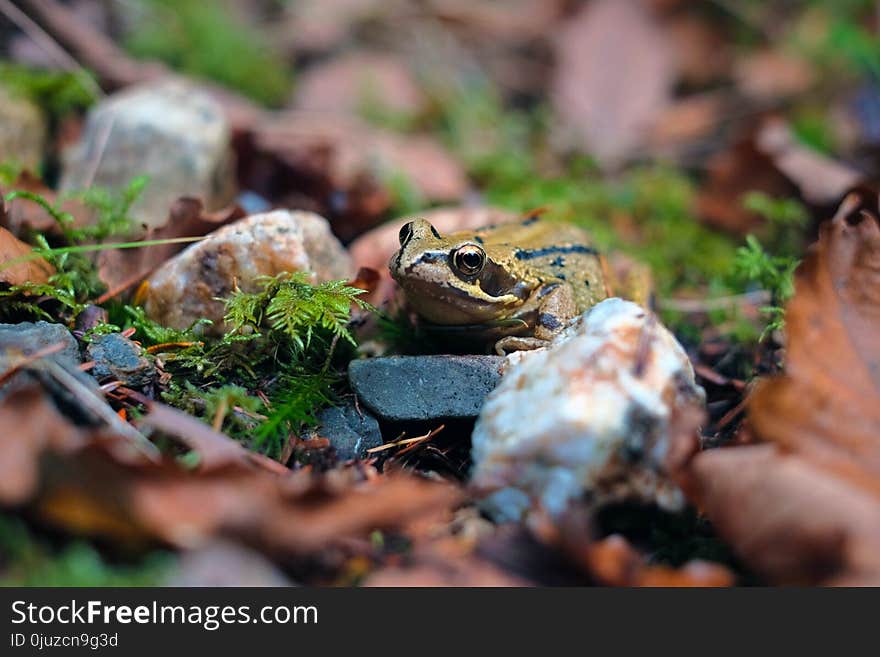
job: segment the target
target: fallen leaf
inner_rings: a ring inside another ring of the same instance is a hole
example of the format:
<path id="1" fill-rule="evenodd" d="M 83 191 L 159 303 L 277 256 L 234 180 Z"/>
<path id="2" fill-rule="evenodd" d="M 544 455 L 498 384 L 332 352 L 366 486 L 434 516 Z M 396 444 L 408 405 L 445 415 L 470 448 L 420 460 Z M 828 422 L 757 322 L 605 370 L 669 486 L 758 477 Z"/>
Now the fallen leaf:
<path id="1" fill-rule="evenodd" d="M 819 240 L 798 270 L 796 277 L 796 294 L 786 309 L 787 346 L 785 375 L 761 383 L 750 402 L 750 418 L 758 434 L 818 463 L 862 475 L 872 481 L 871 488 L 880 495 L 880 325 L 880 222 L 875 216 L 858 212 L 859 199 L 854 195 L 847 198 L 836 217 L 822 226 Z"/>
<path id="2" fill-rule="evenodd" d="M 748 192 L 758 191 L 773 197 L 799 197 L 813 206 L 822 207 L 839 203 L 847 191 L 860 184 L 865 175 L 851 167 L 811 149 L 796 140 L 786 122 L 780 118 L 770 117 L 761 122 L 731 148 L 717 153 L 707 162 L 708 178 L 697 199 L 697 210 L 701 218 L 709 224 L 732 233 L 743 235 L 754 232 L 764 224 L 764 218 L 742 206 L 744 198 Z"/>
<path id="3" fill-rule="evenodd" d="M 250 451 L 224 434 L 217 431 L 193 416 L 180 410 L 158 402 L 151 401 L 148 406 L 148 412 L 138 423 L 139 428 L 146 425 L 178 439 L 199 455 L 198 471 L 208 471 L 235 464 L 254 464 L 277 474 L 286 474 L 288 469 L 276 461 Z"/>
<path id="4" fill-rule="evenodd" d="M 314 553 L 345 538 L 402 525 L 423 514 L 448 509 L 458 503 L 462 495 L 455 487 L 400 473 L 365 478 L 358 468 L 337 469 L 322 475 L 305 470 L 279 474 L 237 459 L 209 470 L 188 471 L 168 457 L 153 463 L 141 453 L 118 449 L 125 444 L 121 438 L 75 427 L 65 420 L 38 389 L 30 388 L 7 395 L 0 403 L 0 468 L 15 467 L 14 476 L 0 487 L 0 504 L 25 506 L 43 520 L 65 531 L 136 545 L 159 543 L 179 548 L 193 548 L 224 537 L 283 559 Z"/>
<path id="5" fill-rule="evenodd" d="M 798 95 L 808 91 L 815 80 L 814 70 L 808 61 L 777 49 L 766 49 L 749 53 L 739 58 L 734 67 L 733 74 L 738 87 L 745 95 L 763 102 L 777 101 L 786 97 Z"/>
<path id="6" fill-rule="evenodd" d="M 31 231 L 52 235 L 62 235 L 57 221 L 39 204 L 29 199 L 21 197 L 8 201 L 6 216 L 0 219 L 0 225 L 7 228 L 16 235 L 24 235 Z M 49 205 L 55 205 L 58 201 L 56 192 L 48 187 L 43 181 L 28 170 L 23 170 L 9 187 L 8 192 L 20 191 L 40 195 Z M 62 201 L 59 209 L 70 214 L 73 219 L 71 227 L 81 227 L 88 223 L 90 215 L 87 207 L 78 199 L 70 198 Z"/>
<path id="7" fill-rule="evenodd" d="M 880 505 L 877 496 L 796 455 L 787 455 L 775 445 L 758 445 L 709 450 L 698 455 L 690 466 L 696 486 L 694 497 L 721 537 L 728 541 L 747 564 L 773 582 L 784 584 L 823 584 L 878 585 L 880 581 Z"/>
<path id="8" fill-rule="evenodd" d="M 557 65 L 551 84 L 551 97 L 556 113 L 567 130 L 565 140 L 571 135 L 575 145 L 597 159 L 604 167 L 612 169 L 621 165 L 642 145 L 652 124 L 669 103 L 676 75 L 674 54 L 669 37 L 647 8 L 636 0 L 596 0 L 586 5 L 561 27 L 554 39 Z"/>
<path id="9" fill-rule="evenodd" d="M 770 119 L 763 124 L 756 137 L 756 146 L 771 158 L 775 166 L 797 186 L 805 200 L 816 205 L 830 204 L 839 202 L 847 191 L 861 182 L 865 178 L 862 173 L 805 146 L 797 141 L 785 121 L 778 119 Z"/>
<path id="10" fill-rule="evenodd" d="M 758 148 L 751 135 L 736 142 L 732 147 L 722 150 L 710 157 L 706 164 L 708 177 L 697 197 L 697 213 L 704 222 L 713 227 L 738 235 L 753 233 L 763 225 L 764 218 L 744 206 L 745 195 L 751 192 L 761 192 L 772 197 L 789 197 L 797 195 L 797 188 L 775 166 L 771 158 Z"/>
<path id="11" fill-rule="evenodd" d="M 711 449 L 687 458 L 692 436 L 683 437 L 676 449 L 675 463 L 686 492 L 752 569 L 777 583 L 871 585 L 880 584 L 880 332 L 880 223 L 853 194 L 846 199 L 834 219 L 822 225 L 819 238 L 796 273 L 796 293 L 786 309 L 786 373 L 759 383 L 749 401 L 749 420 L 756 435 L 772 444 Z"/>
<path id="12" fill-rule="evenodd" d="M 31 255 L 33 251 L 32 247 L 18 239 L 7 229 L 0 227 L 0 282 L 11 286 L 32 283 L 40 284 L 47 283 L 50 276 L 55 273 L 55 269 L 43 258 L 22 259 Z"/>
<path id="13" fill-rule="evenodd" d="M 503 3 L 499 3 L 492 0 L 428 0 L 428 9 L 436 18 L 462 31 L 466 31 L 481 39 L 518 44 L 543 37 L 563 12 L 565 5 L 564 0 L 509 0 Z"/>
<path id="14" fill-rule="evenodd" d="M 669 34 L 669 38 L 675 48 L 675 59 L 678 76 L 684 84 L 703 87 L 727 75 L 731 61 L 731 55 L 728 36 L 711 21 L 695 13 L 679 12 L 663 21 L 663 25 Z"/>

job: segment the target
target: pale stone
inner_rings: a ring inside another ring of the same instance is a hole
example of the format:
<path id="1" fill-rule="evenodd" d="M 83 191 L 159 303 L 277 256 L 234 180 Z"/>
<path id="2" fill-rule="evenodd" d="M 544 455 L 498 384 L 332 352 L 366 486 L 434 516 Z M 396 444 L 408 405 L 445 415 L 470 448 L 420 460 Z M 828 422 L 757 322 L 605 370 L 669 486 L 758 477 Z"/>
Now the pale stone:
<path id="1" fill-rule="evenodd" d="M 313 212 L 277 210 L 272 212 L 249 216 L 210 233 L 205 240 L 192 245 L 165 263 L 148 281 L 149 289 L 145 305 L 147 313 L 154 320 L 164 325 L 177 328 L 187 328 L 201 318 L 211 319 L 215 324 L 206 330 L 212 334 L 220 334 L 226 329 L 223 323 L 224 305 L 220 299 L 228 297 L 236 286 L 246 292 L 258 291 L 258 277 L 297 271 L 311 272 L 313 282 L 351 278 L 354 272 L 350 256 L 331 232 L 326 220 Z"/>
<path id="2" fill-rule="evenodd" d="M 128 88 L 107 98 L 89 111 L 81 141 L 65 155 L 65 164 L 60 185 L 62 191 L 80 190 L 95 185 L 121 191 L 135 176 L 148 175 L 151 181 L 131 209 L 131 216 L 148 227 L 158 227 L 166 223 L 170 206 L 179 196 L 196 196 L 202 198 L 208 210 L 216 209 L 231 201 L 235 195 L 234 171 L 230 141 L 230 131 L 222 109 L 208 94 L 182 79 L 172 78 Z"/>
<path id="3" fill-rule="evenodd" d="M 518 519 L 535 505 L 555 516 L 563 513 L 573 499 L 587 499 L 596 505 L 611 501 L 630 500 L 652 503 L 673 511 L 685 503 L 681 491 L 666 476 L 663 466 L 672 416 L 686 405 L 703 403 L 704 392 L 695 382 L 692 368 L 685 352 L 672 335 L 648 311 L 633 303 L 614 298 L 601 302 L 575 320 L 546 349 L 520 354 L 510 360 L 503 378 L 484 404 L 473 434 L 473 487 L 490 494 L 485 507 L 500 519 Z"/>

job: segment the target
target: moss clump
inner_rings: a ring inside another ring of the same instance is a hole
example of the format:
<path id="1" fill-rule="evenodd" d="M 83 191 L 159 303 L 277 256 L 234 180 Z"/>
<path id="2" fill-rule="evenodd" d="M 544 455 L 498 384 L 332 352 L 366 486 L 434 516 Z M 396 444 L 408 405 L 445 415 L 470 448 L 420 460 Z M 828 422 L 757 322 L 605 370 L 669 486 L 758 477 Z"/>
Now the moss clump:
<path id="1" fill-rule="evenodd" d="M 262 34 L 234 17 L 226 7 L 197 0 L 150 0 L 144 4 L 144 14 L 137 27 L 126 39 L 126 47 L 136 56 L 160 59 L 182 72 L 212 80 L 236 90 L 266 105 L 277 106 L 283 103 L 291 89 L 292 71 L 283 58 L 268 47 Z"/>

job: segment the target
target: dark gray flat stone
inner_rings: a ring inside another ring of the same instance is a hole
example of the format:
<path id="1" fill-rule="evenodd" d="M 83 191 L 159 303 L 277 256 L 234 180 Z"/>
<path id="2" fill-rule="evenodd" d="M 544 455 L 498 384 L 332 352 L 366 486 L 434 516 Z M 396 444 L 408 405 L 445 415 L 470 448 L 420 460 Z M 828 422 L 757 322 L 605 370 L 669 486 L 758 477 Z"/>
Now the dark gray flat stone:
<path id="1" fill-rule="evenodd" d="M 362 404 L 386 421 L 411 421 L 441 418 L 471 418 L 477 416 L 488 393 L 495 388 L 501 377 L 500 370 L 505 358 L 498 356 L 470 355 L 428 355 L 424 356 L 397 356 L 352 361 L 349 367 L 349 381 Z"/>
<path id="2" fill-rule="evenodd" d="M 99 382 L 109 378 L 117 379 L 129 387 L 140 388 L 152 382 L 156 375 L 155 367 L 143 354 L 142 349 L 130 339 L 118 333 L 114 333 L 95 337 L 86 348 L 86 357 L 96 363 L 90 372 Z"/>
<path id="3" fill-rule="evenodd" d="M 98 417 L 84 408 L 73 394 L 57 380 L 46 361 L 52 361 L 66 371 L 98 397 L 104 399 L 95 379 L 79 369 L 81 361 L 78 342 L 63 325 L 41 321 L 35 323 L 27 322 L 16 324 L 0 324 L 0 371 L 4 371 L 20 359 L 22 355 L 31 355 L 58 342 L 64 345 L 60 351 L 32 362 L 24 367 L 0 387 L 0 399 L 14 390 L 38 382 L 52 397 L 58 407 L 76 421 L 91 424 L 99 423 Z"/>
<path id="4" fill-rule="evenodd" d="M 48 357 L 61 364 L 67 366 L 77 366 L 80 362 L 79 346 L 74 336 L 61 324 L 39 321 L 35 323 L 25 322 L 14 324 L 0 324 L 0 352 L 5 356 L 13 356 L 7 352 L 16 352 L 26 355 L 31 355 L 54 344 L 63 343 L 63 349 Z"/>
<path id="5" fill-rule="evenodd" d="M 368 449 L 383 445 L 383 440 L 378 422 L 374 416 L 364 409 L 359 412 L 352 403 L 341 406 L 331 407 L 323 410 L 317 416 L 319 424 L 310 434 L 327 438 L 340 460 L 347 460 L 365 457 Z"/>

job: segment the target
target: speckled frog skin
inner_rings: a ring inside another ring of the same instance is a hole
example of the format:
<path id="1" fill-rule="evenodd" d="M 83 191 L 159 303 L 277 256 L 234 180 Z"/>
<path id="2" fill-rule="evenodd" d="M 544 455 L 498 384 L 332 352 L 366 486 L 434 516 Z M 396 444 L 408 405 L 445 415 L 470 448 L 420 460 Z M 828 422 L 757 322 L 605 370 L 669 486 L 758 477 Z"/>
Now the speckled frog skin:
<path id="1" fill-rule="evenodd" d="M 390 272 L 405 293 L 408 305 L 428 323 L 463 333 L 464 337 L 494 340 L 497 353 L 537 348 L 545 345 L 569 320 L 608 296 L 602 260 L 584 232 L 575 226 L 549 222 L 533 217 L 522 221 L 442 235 L 426 220 L 415 220 L 403 226 L 399 233 L 400 248 L 389 261 Z"/>

